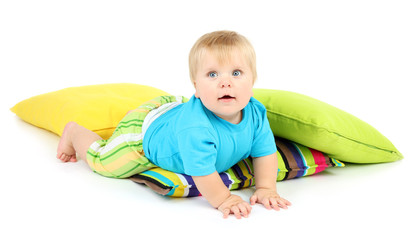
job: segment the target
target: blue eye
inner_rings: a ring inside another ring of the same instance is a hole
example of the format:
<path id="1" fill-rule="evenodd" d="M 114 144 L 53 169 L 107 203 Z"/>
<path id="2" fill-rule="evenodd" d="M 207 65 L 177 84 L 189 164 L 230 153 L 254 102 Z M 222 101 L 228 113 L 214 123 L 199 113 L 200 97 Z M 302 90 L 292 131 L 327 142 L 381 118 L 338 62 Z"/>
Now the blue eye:
<path id="1" fill-rule="evenodd" d="M 239 70 L 235 70 L 232 75 L 235 76 L 240 76 L 241 75 L 241 71 Z"/>
<path id="2" fill-rule="evenodd" d="M 211 78 L 214 78 L 218 76 L 219 75 L 215 72 L 211 72 L 207 75 Z"/>

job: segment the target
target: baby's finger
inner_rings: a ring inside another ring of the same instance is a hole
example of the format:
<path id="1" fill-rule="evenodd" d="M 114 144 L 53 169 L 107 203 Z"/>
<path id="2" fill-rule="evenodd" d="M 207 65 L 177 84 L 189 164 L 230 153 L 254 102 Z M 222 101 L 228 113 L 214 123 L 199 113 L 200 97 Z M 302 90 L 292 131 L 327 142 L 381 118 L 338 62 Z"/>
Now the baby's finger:
<path id="1" fill-rule="evenodd" d="M 244 204 L 239 204 L 238 207 L 240 211 L 243 216 L 243 217 L 247 218 L 249 213 L 250 213 L 250 212 L 247 207 L 246 205 L 249 205 L 246 203 L 247 204 L 242 203 Z"/>
<path id="2" fill-rule="evenodd" d="M 250 199 L 250 203 L 251 205 L 255 205 L 255 203 L 256 203 L 258 198 L 257 195 L 252 195 L 252 197 Z"/>
<path id="3" fill-rule="evenodd" d="M 230 213 L 230 209 L 225 209 L 221 212 L 223 212 L 223 218 L 228 218 L 228 217 Z"/>
<path id="4" fill-rule="evenodd" d="M 233 206 L 231 209 L 231 210 L 236 217 L 237 219 L 241 219 L 241 215 L 240 210 L 237 206 Z"/>
<path id="5" fill-rule="evenodd" d="M 290 205 L 289 201 L 288 203 L 282 199 L 281 200 L 280 205 L 278 205 L 284 209 L 288 209 L 288 205 L 289 207 Z"/>
<path id="6" fill-rule="evenodd" d="M 270 203 L 274 210 L 278 211 L 280 210 L 279 203 L 279 198 L 272 197 L 271 199 L 270 197 Z"/>
<path id="7" fill-rule="evenodd" d="M 285 204 L 287 206 L 291 206 L 292 205 L 291 202 L 286 199 L 282 198 L 281 198 Z"/>
<path id="8" fill-rule="evenodd" d="M 246 203 L 246 207 L 248 211 L 249 215 L 251 212 L 252 208 L 250 204 Z"/>
<path id="9" fill-rule="evenodd" d="M 268 210 L 272 209 L 271 206 L 271 204 L 268 198 L 264 198 L 261 203 L 266 207 L 264 208 L 270 209 Z"/>
<path id="10" fill-rule="evenodd" d="M 284 209 L 288 209 L 288 207 L 290 204 L 290 202 L 282 198 L 280 198 L 278 202 L 280 207 Z"/>

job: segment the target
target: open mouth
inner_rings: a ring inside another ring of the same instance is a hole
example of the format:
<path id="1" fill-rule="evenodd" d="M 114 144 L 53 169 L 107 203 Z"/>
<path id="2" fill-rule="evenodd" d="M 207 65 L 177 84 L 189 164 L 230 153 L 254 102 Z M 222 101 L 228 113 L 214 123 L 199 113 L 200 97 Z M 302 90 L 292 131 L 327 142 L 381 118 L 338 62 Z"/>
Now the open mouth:
<path id="1" fill-rule="evenodd" d="M 230 100 L 235 99 L 235 98 L 229 95 L 225 95 L 220 98 L 218 99 L 221 100 Z"/>

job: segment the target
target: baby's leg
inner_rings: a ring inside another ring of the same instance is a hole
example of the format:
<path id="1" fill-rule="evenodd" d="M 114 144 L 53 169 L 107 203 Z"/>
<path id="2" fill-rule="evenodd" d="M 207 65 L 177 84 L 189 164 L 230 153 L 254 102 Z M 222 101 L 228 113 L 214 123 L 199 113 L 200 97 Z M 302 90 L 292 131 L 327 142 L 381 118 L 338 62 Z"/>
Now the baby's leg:
<path id="1" fill-rule="evenodd" d="M 77 162 L 76 154 L 78 154 L 81 159 L 86 160 L 87 151 L 93 142 L 103 139 L 99 135 L 81 126 L 74 122 L 69 122 L 65 127 L 58 146 L 57 153 L 57 158 L 64 162 Z"/>

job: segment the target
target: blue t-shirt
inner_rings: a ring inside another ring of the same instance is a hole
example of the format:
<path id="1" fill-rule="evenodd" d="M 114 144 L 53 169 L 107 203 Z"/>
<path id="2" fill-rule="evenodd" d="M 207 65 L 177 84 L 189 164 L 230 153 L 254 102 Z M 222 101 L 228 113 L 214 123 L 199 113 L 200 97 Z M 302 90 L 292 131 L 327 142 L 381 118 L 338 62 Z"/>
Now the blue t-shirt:
<path id="1" fill-rule="evenodd" d="M 182 173 L 193 176 L 201 176 L 208 175 L 216 171 L 220 173 L 228 169 L 238 162 L 250 156 L 257 157 L 269 155 L 277 152 L 273 134 L 271 130 L 267 119 L 265 107 L 258 101 L 252 97 L 242 112 L 242 121 L 236 125 L 218 117 L 204 106 L 200 100 L 193 95 L 190 100 L 168 111 L 151 123 L 146 131 L 143 142 L 143 147 L 146 157 L 154 164 L 164 169 L 178 173 Z"/>

